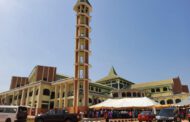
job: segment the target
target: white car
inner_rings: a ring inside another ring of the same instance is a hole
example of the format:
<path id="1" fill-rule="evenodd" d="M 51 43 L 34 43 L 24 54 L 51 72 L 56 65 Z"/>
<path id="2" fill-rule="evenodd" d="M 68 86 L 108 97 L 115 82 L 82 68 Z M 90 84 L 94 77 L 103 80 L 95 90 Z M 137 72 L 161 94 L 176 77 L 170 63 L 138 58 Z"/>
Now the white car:
<path id="1" fill-rule="evenodd" d="M 1 105 L 0 108 L 0 122 L 26 122 L 27 116 L 27 107 L 19 106 L 15 106 Z"/>

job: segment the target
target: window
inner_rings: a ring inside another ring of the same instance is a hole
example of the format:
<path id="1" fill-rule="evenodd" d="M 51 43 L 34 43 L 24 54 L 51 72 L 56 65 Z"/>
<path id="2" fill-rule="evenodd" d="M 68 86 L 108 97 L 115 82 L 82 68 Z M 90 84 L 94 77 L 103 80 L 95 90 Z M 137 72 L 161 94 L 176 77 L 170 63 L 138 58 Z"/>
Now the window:
<path id="1" fill-rule="evenodd" d="M 83 45 L 85 44 L 81 44 L 80 47 L 81 50 L 83 50 L 85 46 Z"/>
<path id="2" fill-rule="evenodd" d="M 134 91 L 133 96 L 133 97 L 137 97 L 137 95 Z"/>
<path id="3" fill-rule="evenodd" d="M 99 87 L 99 92 L 101 92 L 101 89 Z"/>
<path id="4" fill-rule="evenodd" d="M 157 87 L 156 92 L 160 92 L 160 88 L 158 88 Z"/>
<path id="5" fill-rule="evenodd" d="M 48 109 L 49 106 L 46 104 L 42 104 L 42 109 Z"/>
<path id="6" fill-rule="evenodd" d="M 79 78 L 84 78 L 84 71 L 82 70 L 80 70 Z"/>
<path id="7" fill-rule="evenodd" d="M 91 89 L 93 92 L 94 89 L 91 85 Z"/>
<path id="8" fill-rule="evenodd" d="M 124 91 L 122 94 L 122 97 L 126 97 L 126 93 Z"/>
<path id="9" fill-rule="evenodd" d="M 168 89 L 169 88 L 165 87 L 164 86 L 163 91 L 167 91 Z"/>
<path id="10" fill-rule="evenodd" d="M 98 92 L 98 88 L 96 86 L 96 92 Z"/>
<path id="11" fill-rule="evenodd" d="M 155 93 L 155 89 L 151 89 L 151 92 L 154 93 Z"/>
<path id="12" fill-rule="evenodd" d="M 115 98 L 119 97 L 118 93 L 113 93 L 113 97 Z"/>
<path id="13" fill-rule="evenodd" d="M 80 34 L 81 37 L 85 37 L 85 34 L 83 33 Z"/>
<path id="14" fill-rule="evenodd" d="M 20 95 L 19 94 L 18 99 L 21 99 L 22 96 Z"/>
<path id="15" fill-rule="evenodd" d="M 131 93 L 129 92 L 127 92 L 127 97 L 131 97 Z"/>
<path id="16" fill-rule="evenodd" d="M 168 99 L 170 100 L 167 100 L 167 104 L 173 104 L 173 100 L 172 99 Z"/>
<path id="17" fill-rule="evenodd" d="M 176 103 L 180 103 L 181 101 L 181 99 L 176 99 L 175 101 Z"/>
<path id="18" fill-rule="evenodd" d="M 29 96 L 30 98 L 33 94 L 32 90 L 30 93 L 29 91 Z"/>
<path id="19" fill-rule="evenodd" d="M 51 99 L 54 99 L 55 97 L 55 92 L 52 92 L 51 95 Z"/>
<path id="20" fill-rule="evenodd" d="M 4 108 L 0 108 L 0 113 L 4 112 Z"/>
<path id="21" fill-rule="evenodd" d="M 113 88 L 117 88 L 118 90 L 118 84 L 116 83 L 114 84 L 112 84 L 112 86 Z"/>
<path id="22" fill-rule="evenodd" d="M 165 105 L 165 101 L 163 100 L 161 101 L 160 102 L 161 105 Z"/>
<path id="23" fill-rule="evenodd" d="M 123 84 L 119 84 L 121 90 L 123 88 Z"/>
<path id="24" fill-rule="evenodd" d="M 80 56 L 80 63 L 84 63 L 84 57 L 82 56 Z"/>
<path id="25" fill-rule="evenodd" d="M 68 107 L 73 107 L 73 101 L 74 100 L 70 99 L 68 101 Z"/>
<path id="26" fill-rule="evenodd" d="M 25 107 L 19 107 L 18 110 L 19 108 L 19 112 L 25 112 L 26 113 L 27 112 L 27 108 Z"/>
<path id="27" fill-rule="evenodd" d="M 16 113 L 17 112 L 17 108 L 5 108 L 5 113 Z"/>
<path id="28" fill-rule="evenodd" d="M 47 77 L 46 79 L 44 76 L 43 81 L 47 81 Z"/>
<path id="29" fill-rule="evenodd" d="M 50 95 L 50 90 L 48 89 L 44 89 L 43 91 L 43 95 L 48 96 Z"/>

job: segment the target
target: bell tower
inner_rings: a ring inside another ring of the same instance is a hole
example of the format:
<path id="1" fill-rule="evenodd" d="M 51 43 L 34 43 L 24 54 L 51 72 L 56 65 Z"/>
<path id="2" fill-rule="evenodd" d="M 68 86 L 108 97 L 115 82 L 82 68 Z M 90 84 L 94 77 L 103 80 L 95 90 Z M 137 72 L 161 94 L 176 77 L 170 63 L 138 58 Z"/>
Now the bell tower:
<path id="1" fill-rule="evenodd" d="M 91 4 L 90 4 L 88 0 L 78 0 L 75 6 L 74 5 L 74 9 L 76 13 L 76 38 L 75 57 L 75 68 L 74 87 L 74 109 L 75 113 L 78 113 L 80 111 L 85 111 L 88 109 L 88 105 L 89 83 L 90 79 L 89 78 L 89 70 L 90 66 L 89 62 L 90 48 L 89 50 L 90 41 L 89 34 L 91 30 L 89 23 L 91 18 L 90 13 L 92 10 Z"/>

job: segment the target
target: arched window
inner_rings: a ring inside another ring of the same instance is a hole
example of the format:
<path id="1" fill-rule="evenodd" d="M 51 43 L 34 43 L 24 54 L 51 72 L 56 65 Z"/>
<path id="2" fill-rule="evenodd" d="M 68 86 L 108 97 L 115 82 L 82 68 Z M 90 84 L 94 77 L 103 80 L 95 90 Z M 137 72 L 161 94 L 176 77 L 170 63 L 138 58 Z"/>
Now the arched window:
<path id="1" fill-rule="evenodd" d="M 161 100 L 160 103 L 161 105 L 165 105 L 165 101 L 163 100 Z"/>
<path id="2" fill-rule="evenodd" d="M 168 89 L 169 88 L 165 87 L 164 86 L 163 91 L 167 91 Z"/>
<path id="3" fill-rule="evenodd" d="M 129 92 L 127 92 L 127 97 L 131 97 L 131 93 Z"/>
<path id="4" fill-rule="evenodd" d="M 141 97 L 141 94 L 139 93 L 136 95 L 139 97 Z"/>
<path id="5" fill-rule="evenodd" d="M 116 98 L 118 97 L 118 93 L 113 93 L 113 97 Z"/>
<path id="6" fill-rule="evenodd" d="M 167 100 L 167 104 L 173 104 L 173 100 L 172 99 L 168 99 L 170 100 Z"/>
<path id="7" fill-rule="evenodd" d="M 155 93 L 155 89 L 151 89 L 151 92 L 154 93 Z"/>
<path id="8" fill-rule="evenodd" d="M 180 103 L 181 101 L 181 99 L 177 99 L 176 98 L 175 103 Z"/>
<path id="9" fill-rule="evenodd" d="M 126 97 L 126 93 L 124 91 L 122 94 L 122 97 Z"/>
<path id="10" fill-rule="evenodd" d="M 160 92 L 160 88 L 156 88 L 156 92 Z"/>
<path id="11" fill-rule="evenodd" d="M 49 96 L 50 94 L 50 90 L 48 89 L 44 89 L 43 91 L 43 95 Z"/>
<path id="12" fill-rule="evenodd" d="M 133 94 L 133 97 L 137 97 L 137 95 L 135 91 Z"/>

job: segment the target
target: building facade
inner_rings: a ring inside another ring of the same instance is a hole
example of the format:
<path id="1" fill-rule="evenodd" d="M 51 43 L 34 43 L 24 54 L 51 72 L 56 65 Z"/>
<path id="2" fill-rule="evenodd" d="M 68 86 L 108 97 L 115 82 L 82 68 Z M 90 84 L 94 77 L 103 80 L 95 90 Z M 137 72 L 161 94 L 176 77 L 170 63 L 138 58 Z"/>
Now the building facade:
<path id="1" fill-rule="evenodd" d="M 89 76 L 89 71 L 90 65 L 89 61 L 90 49 L 90 36 L 89 36 L 91 29 L 89 23 L 91 18 L 90 13 L 92 11 L 92 7 L 88 0 L 78 0 L 76 5 L 74 7 L 76 14 L 76 34 L 75 61 L 75 70 L 74 77 L 70 77 L 65 75 L 57 74 L 57 67 L 43 66 L 35 66 L 31 72 L 28 77 L 23 77 L 13 76 L 11 81 L 10 88 L 8 91 L 0 93 L 0 105 L 4 104 L 9 105 L 20 105 L 29 106 L 31 109 L 30 114 L 34 113 L 35 114 L 48 111 L 50 109 L 63 109 L 63 108 L 72 113 L 77 113 L 81 111 L 86 111 L 89 106 L 99 103 L 107 99 L 112 98 L 139 97 L 148 97 L 153 99 L 161 104 L 172 104 L 177 103 L 189 96 L 189 91 L 188 86 L 182 85 L 179 77 L 167 80 L 151 82 L 143 83 L 136 84 L 118 75 L 113 66 L 108 74 L 108 75 L 94 82 L 91 82 Z"/>

